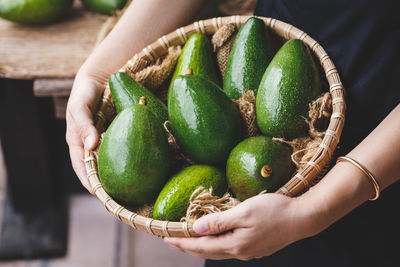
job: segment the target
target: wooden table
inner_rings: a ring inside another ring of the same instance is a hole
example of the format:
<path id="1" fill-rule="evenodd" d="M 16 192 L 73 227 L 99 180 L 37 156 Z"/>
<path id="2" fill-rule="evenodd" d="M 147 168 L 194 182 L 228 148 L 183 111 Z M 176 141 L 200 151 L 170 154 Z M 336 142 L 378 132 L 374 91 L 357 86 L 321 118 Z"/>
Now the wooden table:
<path id="1" fill-rule="evenodd" d="M 62 140 L 55 138 L 61 134 L 55 132 L 55 126 L 61 122 L 54 118 L 54 104 L 58 104 L 56 111 L 57 117 L 64 117 L 66 100 L 69 95 L 76 72 L 95 46 L 104 29 L 104 25 L 114 18 L 87 11 L 77 2 L 68 17 L 57 23 L 46 26 L 22 26 L 0 19 L 0 136 L 7 172 L 7 183 L 6 198 L 0 235 L 0 259 L 63 255 L 66 250 L 67 215 L 66 198 L 62 188 L 64 184 L 53 160 L 67 154 L 57 150 L 57 144 L 66 145 L 61 132 Z M 68 161 L 67 157 L 61 160 Z"/>
<path id="2" fill-rule="evenodd" d="M 33 88 L 35 96 L 42 97 L 47 97 L 51 96 L 55 98 L 55 103 L 65 103 L 71 89 L 74 76 L 79 68 L 98 42 L 102 39 L 106 33 L 107 26 L 115 22 L 116 18 L 98 14 L 93 12 L 86 11 L 79 2 L 77 2 L 67 18 L 60 22 L 45 26 L 28 26 L 20 25 L 0 19 L 0 77 L 15 79 L 28 79 L 34 81 Z M 56 109 L 56 113 L 57 117 L 64 117 L 63 110 Z M 62 107 L 62 105 L 57 105 L 57 108 Z"/>

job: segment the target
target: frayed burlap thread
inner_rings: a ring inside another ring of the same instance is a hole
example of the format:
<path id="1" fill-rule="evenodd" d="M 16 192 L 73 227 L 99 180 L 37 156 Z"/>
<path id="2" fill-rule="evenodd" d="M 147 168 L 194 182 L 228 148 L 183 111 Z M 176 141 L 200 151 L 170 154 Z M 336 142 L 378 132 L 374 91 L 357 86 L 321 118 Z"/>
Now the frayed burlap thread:
<path id="1" fill-rule="evenodd" d="M 123 71 L 130 75 L 131 77 L 151 91 L 155 91 L 167 80 L 174 70 L 176 64 L 178 59 L 181 52 L 181 46 L 174 46 L 169 48 L 166 56 L 159 58 L 153 63 L 147 61 L 141 58 L 135 58 L 131 61 L 124 67 Z"/>
<path id="2" fill-rule="evenodd" d="M 256 136 L 260 133 L 257 125 L 256 118 L 256 98 L 254 92 L 255 91 L 250 90 L 245 93 L 242 93 L 242 97 L 238 100 L 232 100 L 238 105 L 239 111 L 240 113 L 245 125 L 245 136 L 248 137 Z"/>
<path id="3" fill-rule="evenodd" d="M 165 121 L 163 125 L 164 127 L 164 129 L 167 134 L 168 142 L 173 154 L 174 154 L 174 158 L 179 161 L 182 161 L 190 165 L 192 165 L 196 163 L 186 155 L 183 153 L 178 144 L 170 129 L 169 128 L 169 121 Z"/>
<path id="4" fill-rule="evenodd" d="M 332 111 L 332 103 L 331 96 L 329 92 L 327 92 L 312 102 L 309 106 L 309 120 L 305 120 L 309 126 L 309 136 L 304 137 L 296 138 L 291 141 L 284 140 L 283 138 L 273 138 L 273 140 L 280 142 L 285 143 L 291 146 L 293 150 L 292 156 L 292 160 L 295 164 L 298 171 L 302 169 L 306 166 L 307 162 L 310 161 L 317 151 L 322 141 L 326 131 L 325 131 L 323 126 L 328 124 Z"/>
<path id="5" fill-rule="evenodd" d="M 324 129 L 326 129 L 328 125 L 330 117 L 332 113 L 332 102 L 331 93 L 327 92 L 321 96 L 310 104 L 309 114 L 308 115 L 311 120 L 307 122 L 310 126 L 310 137 L 323 137 L 325 133 Z"/>
<path id="6" fill-rule="evenodd" d="M 181 222 L 185 221 L 191 223 L 203 216 L 209 214 L 223 211 L 227 210 L 239 204 L 240 201 L 232 197 L 229 193 L 225 193 L 222 197 L 216 196 L 212 194 L 212 188 L 207 189 L 200 186 L 193 192 L 190 198 L 189 202 L 189 206 L 186 213 L 186 216 L 181 218 Z"/>
<path id="7" fill-rule="evenodd" d="M 213 49 L 216 55 L 218 66 L 222 77 L 224 77 L 226 67 L 230 52 L 232 48 L 235 37 L 237 32 L 237 27 L 233 24 L 226 24 L 219 29 L 212 37 L 211 42 L 213 46 Z"/>

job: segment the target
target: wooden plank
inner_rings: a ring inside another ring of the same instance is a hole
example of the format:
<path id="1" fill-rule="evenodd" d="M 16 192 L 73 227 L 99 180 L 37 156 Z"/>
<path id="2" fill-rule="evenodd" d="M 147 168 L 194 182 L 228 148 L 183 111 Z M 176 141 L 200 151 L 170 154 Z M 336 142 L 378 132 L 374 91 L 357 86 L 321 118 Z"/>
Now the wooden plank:
<path id="1" fill-rule="evenodd" d="M 65 119 L 66 109 L 68 100 L 72 87 L 74 79 L 72 78 L 46 78 L 42 79 L 35 79 L 33 83 L 33 93 L 35 97 L 53 97 L 54 110 L 55 114 L 55 118 L 60 119 Z"/>
<path id="2" fill-rule="evenodd" d="M 34 96 L 39 97 L 68 97 L 70 94 L 72 87 L 74 79 L 72 78 L 45 78 L 43 79 L 38 79 L 34 80 L 33 87 Z"/>
<path id="3" fill-rule="evenodd" d="M 66 117 L 66 110 L 68 101 L 68 97 L 54 97 L 53 100 L 55 116 L 56 119 L 65 119 Z"/>
<path id="4" fill-rule="evenodd" d="M 78 69 L 95 46 L 98 35 L 104 24 L 110 17 L 85 10 L 79 2 L 75 1 L 76 3 L 67 18 L 57 23 L 44 26 L 32 26 L 20 25 L 0 19 L 0 77 L 20 79 L 30 79 L 51 77 L 68 78 L 74 77 Z"/>

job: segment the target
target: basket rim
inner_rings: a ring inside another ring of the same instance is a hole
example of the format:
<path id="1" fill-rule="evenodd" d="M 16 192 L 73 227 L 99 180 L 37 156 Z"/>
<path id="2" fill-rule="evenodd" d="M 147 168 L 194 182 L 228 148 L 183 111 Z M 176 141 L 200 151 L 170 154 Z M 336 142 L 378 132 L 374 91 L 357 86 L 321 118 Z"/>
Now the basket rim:
<path id="1" fill-rule="evenodd" d="M 134 55 L 133 59 L 144 59 L 148 61 L 153 61 L 166 53 L 169 47 L 184 44 L 190 35 L 194 33 L 200 33 L 208 35 L 212 34 L 225 24 L 234 23 L 238 29 L 249 17 L 256 17 L 262 19 L 267 27 L 286 40 L 293 39 L 299 39 L 309 46 L 314 55 L 318 58 L 329 84 L 329 91 L 332 97 L 332 113 L 326 133 L 317 151 L 305 168 L 298 172 L 283 186 L 275 192 L 293 197 L 309 187 L 312 181 L 330 161 L 339 142 L 345 119 L 346 102 L 344 98 L 345 90 L 335 65 L 320 44 L 304 32 L 290 24 L 269 17 L 233 15 L 235 16 L 217 17 L 205 20 L 201 20 L 180 28 L 161 37 L 156 41 L 146 47 L 140 52 Z M 125 223 L 136 229 L 140 229 L 153 235 L 167 237 L 187 237 L 202 236 L 193 231 L 191 223 L 183 222 L 161 221 L 139 215 L 120 205 L 107 194 L 103 188 L 98 175 L 97 160 L 94 152 L 85 149 L 85 156 L 84 161 L 87 172 L 87 177 L 95 195 L 110 213 Z M 100 109 L 94 118 L 105 120 L 103 110 L 112 108 L 110 91 L 106 87 Z M 133 60 L 129 60 L 120 71 L 124 71 Z M 97 129 L 101 128 L 101 123 L 96 123 Z"/>

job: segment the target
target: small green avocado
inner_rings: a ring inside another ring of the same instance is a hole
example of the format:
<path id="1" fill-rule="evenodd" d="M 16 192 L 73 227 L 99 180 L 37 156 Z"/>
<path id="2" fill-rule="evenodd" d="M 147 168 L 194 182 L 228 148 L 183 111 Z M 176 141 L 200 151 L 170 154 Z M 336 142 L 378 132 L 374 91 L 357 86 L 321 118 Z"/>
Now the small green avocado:
<path id="1" fill-rule="evenodd" d="M 167 180 L 170 167 L 170 160 L 169 147 L 166 135 L 158 119 L 149 108 L 143 104 L 135 104 L 119 113 L 108 128 L 101 144 L 98 156 L 98 167 L 100 180 L 106 192 L 120 203 L 132 206 L 139 205 L 149 202 L 155 199 Z"/>
<path id="2" fill-rule="evenodd" d="M 261 136 L 247 138 L 237 145 L 232 151 L 227 162 L 226 172 L 228 184 L 230 189 L 238 199 L 242 201 L 256 195 L 265 189 L 269 193 L 274 192 L 286 183 L 291 177 L 295 170 L 295 166 L 291 160 L 291 150 L 287 145 L 273 141 L 270 137 Z"/>
<path id="3" fill-rule="evenodd" d="M 237 107 L 218 85 L 204 78 L 194 75 L 186 75 L 184 76 L 178 76 L 171 85 L 168 95 L 168 108 L 170 128 L 177 141 L 178 145 L 196 162 L 200 163 L 220 166 L 226 163 L 226 160 L 232 148 L 242 140 L 242 121 Z"/>
<path id="4" fill-rule="evenodd" d="M 0 17 L 17 23 L 26 24 L 47 24 L 58 20 L 65 16 L 72 6 L 74 0 L 0 0 Z"/>
<path id="5" fill-rule="evenodd" d="M 189 205 L 189 200 L 194 190 L 201 186 L 207 189 L 212 188 L 213 195 L 217 195 L 221 197 L 227 190 L 227 186 L 226 179 L 223 173 L 217 168 L 205 165 L 192 165 L 182 170 L 171 178 L 166 184 L 159 195 L 155 203 L 153 210 L 153 218 L 156 219 L 171 221 L 179 221 L 184 216 Z"/>
<path id="6" fill-rule="evenodd" d="M 118 72 L 110 75 L 109 80 L 109 84 L 110 90 L 112 94 L 115 106 L 117 113 L 121 112 L 124 109 L 134 104 L 138 104 L 142 96 L 146 96 L 147 105 L 159 119 L 163 122 L 168 120 L 168 110 L 166 106 L 162 101 L 146 88 L 142 85 L 137 82 L 127 74 L 122 72 Z"/>
<path id="7" fill-rule="evenodd" d="M 242 93 L 252 90 L 256 96 L 261 79 L 264 73 L 273 56 L 271 37 L 265 25 L 263 20 L 251 16 L 240 29 L 237 35 L 228 59 L 223 82 L 223 89 L 228 96 L 232 99 L 238 99 L 242 97 Z"/>
<path id="8" fill-rule="evenodd" d="M 282 137 L 289 140 L 307 134 L 309 128 L 305 120 L 308 114 L 309 104 L 322 93 L 319 73 L 315 62 L 311 53 L 306 45 L 301 41 L 296 38 L 285 43 L 280 49 L 274 57 L 266 70 L 259 87 L 256 99 L 256 113 L 258 126 L 262 133 L 269 136 L 278 137 Z"/>
<path id="9" fill-rule="evenodd" d="M 209 80 L 219 85 L 220 81 L 217 72 L 216 65 L 211 45 L 208 39 L 205 35 L 197 33 L 193 33 L 189 38 L 185 44 L 180 55 L 173 75 L 171 81 L 171 85 L 177 76 L 186 74 L 188 69 L 190 69 L 194 75 L 197 75 Z"/>
<path id="10" fill-rule="evenodd" d="M 126 2 L 126 0 L 82 0 L 83 4 L 90 9 L 96 12 L 98 12 L 104 14 L 111 15 L 117 11 L 117 10 L 121 9 L 125 6 Z"/>

